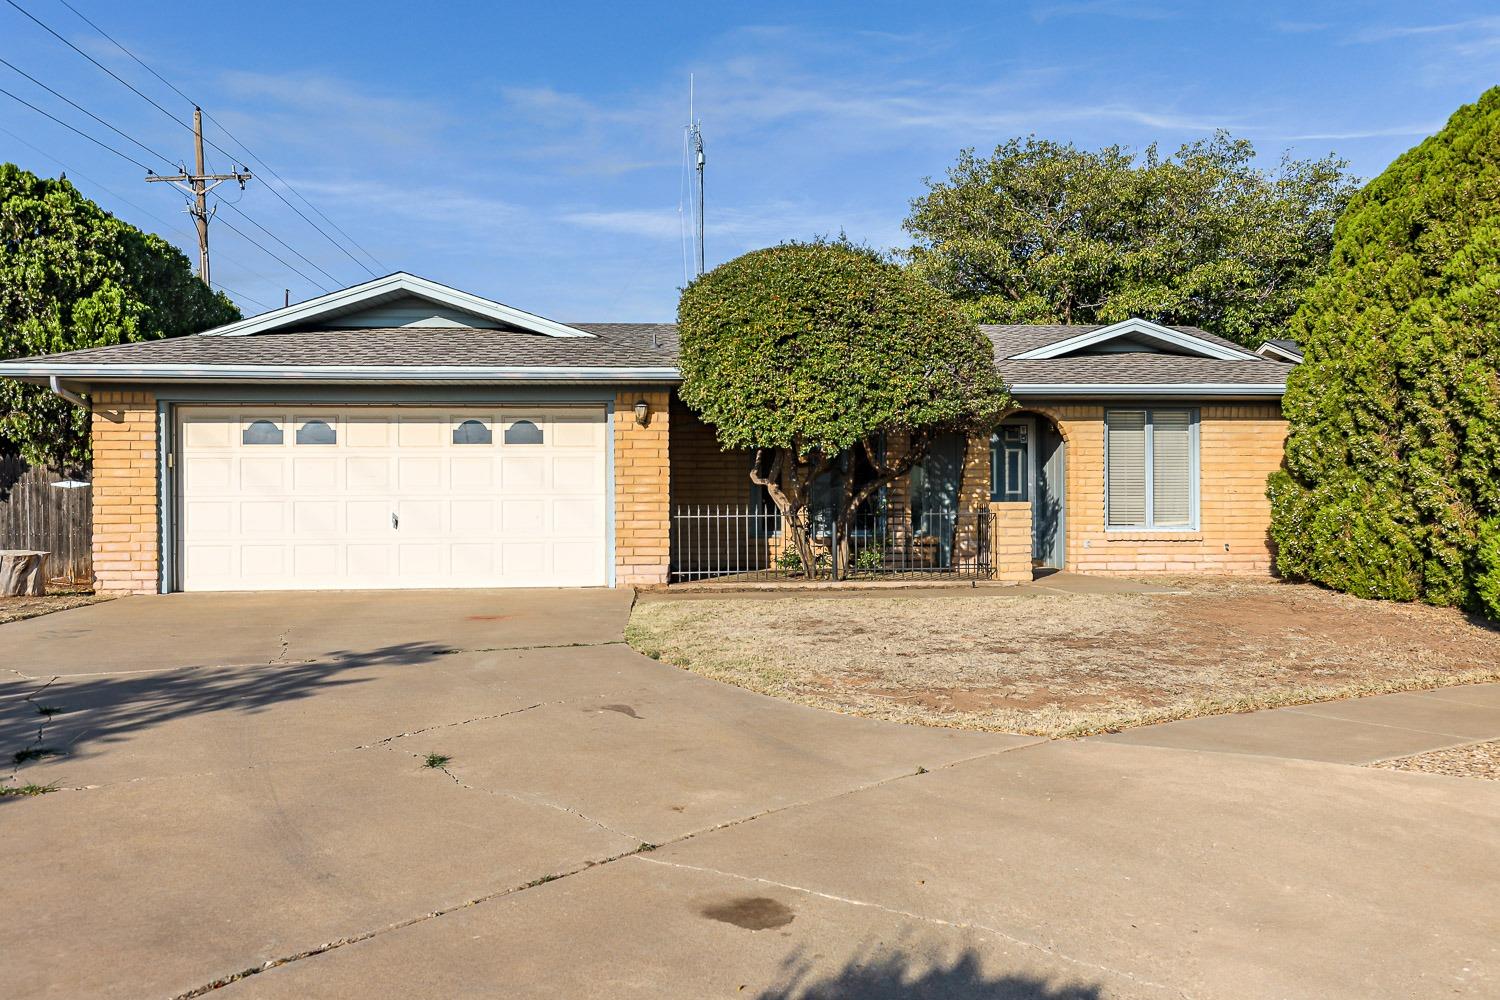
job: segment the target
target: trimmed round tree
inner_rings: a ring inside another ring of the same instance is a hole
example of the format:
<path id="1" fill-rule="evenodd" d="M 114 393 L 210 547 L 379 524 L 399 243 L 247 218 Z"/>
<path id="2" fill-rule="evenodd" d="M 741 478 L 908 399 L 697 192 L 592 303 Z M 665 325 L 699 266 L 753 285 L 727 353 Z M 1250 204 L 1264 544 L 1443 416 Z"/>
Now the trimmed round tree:
<path id="1" fill-rule="evenodd" d="M 744 254 L 697 279 L 684 290 L 679 305 L 683 401 L 715 429 L 722 447 L 752 451 L 751 481 L 764 486 L 786 520 L 804 567 L 813 567 L 807 505 L 814 480 L 830 471 L 841 454 L 858 449 L 876 473 L 872 480 L 839 496 L 835 518 L 844 539 L 859 505 L 923 459 L 937 434 L 988 429 L 1009 403 L 994 363 L 992 346 L 965 312 L 942 292 L 870 250 L 839 242 L 789 243 Z M 900 449 L 882 446 L 897 434 L 911 443 Z"/>
<path id="2" fill-rule="evenodd" d="M 1444 129 L 1405 154 L 1355 197 L 1337 225 L 1331 261 L 1291 323 L 1291 334 L 1306 350 L 1306 362 L 1292 372 L 1283 406 L 1290 423 L 1285 471 L 1274 474 L 1269 484 L 1278 569 L 1289 577 L 1313 580 L 1360 596 L 1472 606 L 1500 619 L 1500 87 L 1455 113 Z"/>

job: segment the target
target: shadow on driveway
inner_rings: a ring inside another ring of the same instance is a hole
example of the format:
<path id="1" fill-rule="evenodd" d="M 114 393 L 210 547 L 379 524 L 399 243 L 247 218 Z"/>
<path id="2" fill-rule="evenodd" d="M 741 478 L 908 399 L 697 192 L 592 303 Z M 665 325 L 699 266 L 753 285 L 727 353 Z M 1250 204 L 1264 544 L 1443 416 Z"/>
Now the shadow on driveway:
<path id="1" fill-rule="evenodd" d="M 948 965 L 921 964 L 900 951 L 884 956 L 854 956 L 842 969 L 817 979 L 810 976 L 811 961 L 795 955 L 788 963 L 784 984 L 759 993 L 758 1000 L 959 1000 L 1101 1000 L 1103 994 L 1098 986 L 1082 984 L 1053 985 L 1050 981 L 1024 975 L 986 976 L 979 954 L 967 949 Z"/>
<path id="2" fill-rule="evenodd" d="M 450 650 L 438 644 L 419 642 L 395 644 L 364 652 L 347 652 L 316 662 L 245 668 L 196 668 L 93 677 L 60 677 L 53 681 L 23 680 L 0 682 L 0 773 L 10 773 L 30 762 L 43 762 L 118 743 L 139 732 L 180 718 L 223 712 L 258 713 L 280 704 L 302 700 L 375 679 L 355 675 L 372 667 L 428 663 Z M 12 796 L 0 796 L 0 804 L 21 800 Z"/>

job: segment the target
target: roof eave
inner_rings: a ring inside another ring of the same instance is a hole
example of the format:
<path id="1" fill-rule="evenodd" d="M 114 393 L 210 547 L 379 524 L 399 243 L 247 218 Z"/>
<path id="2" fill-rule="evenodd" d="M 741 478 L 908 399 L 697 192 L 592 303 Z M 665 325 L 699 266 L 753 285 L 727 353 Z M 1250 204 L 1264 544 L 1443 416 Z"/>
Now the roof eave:
<path id="1" fill-rule="evenodd" d="M 1185 397 L 1208 397 L 1277 398 L 1285 393 L 1286 383 L 1218 383 L 1210 382 L 1188 383 L 1061 383 L 1011 383 L 1007 387 L 1013 396 L 1022 397 L 1062 396 L 1073 397 L 1097 396 L 1116 397 L 1130 396 Z"/>
<path id="2" fill-rule="evenodd" d="M 0 376 L 40 382 L 56 377 L 75 383 L 294 383 L 509 382 L 611 383 L 616 382 L 676 382 L 681 372 L 674 366 L 302 366 L 295 368 L 269 365 L 209 366 L 162 365 L 94 365 L 33 363 L 29 364 L 0 364 Z"/>

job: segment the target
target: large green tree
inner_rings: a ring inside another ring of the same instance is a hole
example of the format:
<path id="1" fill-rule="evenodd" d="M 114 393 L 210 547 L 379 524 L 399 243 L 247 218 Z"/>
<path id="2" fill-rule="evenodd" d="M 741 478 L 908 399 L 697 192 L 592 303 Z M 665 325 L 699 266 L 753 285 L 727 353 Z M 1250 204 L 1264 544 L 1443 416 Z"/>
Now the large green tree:
<path id="1" fill-rule="evenodd" d="M 162 238 L 139 230 L 111 216 L 64 179 L 41 178 L 8 162 L 0 165 L 0 358 L 12 358 L 189 334 L 239 318 L 239 311 L 225 295 L 209 291 L 195 276 L 186 257 Z M 88 414 L 37 386 L 0 378 L 0 447 L 10 446 L 34 464 L 77 467 L 88 459 Z"/>
<path id="2" fill-rule="evenodd" d="M 1291 373 L 1283 407 L 1291 424 L 1284 471 L 1273 475 L 1270 485 L 1278 569 L 1290 577 L 1315 580 L 1361 596 L 1478 606 L 1500 619 L 1500 87 L 1455 113 L 1443 130 L 1403 155 L 1356 196 L 1336 228 L 1332 260 L 1291 323 L 1289 333 L 1307 350 L 1306 362 Z"/>
<path id="3" fill-rule="evenodd" d="M 992 347 L 965 312 L 935 288 L 871 251 L 841 242 L 788 243 L 744 254 L 697 279 L 684 290 L 679 305 L 681 399 L 711 425 L 723 447 L 754 452 L 750 479 L 764 486 L 789 524 L 804 566 L 812 566 L 807 517 L 811 489 L 841 455 L 857 449 L 876 474 L 858 490 L 847 483 L 835 514 L 845 539 L 852 516 L 869 497 L 923 459 L 936 434 L 990 427 L 1009 401 L 995 368 Z M 886 449 L 881 442 L 895 433 L 911 439 L 909 448 Z"/>
<path id="4" fill-rule="evenodd" d="M 1352 190 L 1341 161 L 1282 158 L 1275 170 L 1257 169 L 1251 143 L 1222 134 L 1182 146 L 1174 156 L 1162 157 L 1154 144 L 1137 157 L 1119 145 L 1093 151 L 1033 137 L 1012 139 L 985 157 L 966 149 L 942 181 L 927 180 L 927 193 L 914 200 L 905 227 L 917 241 L 907 254 L 914 271 L 963 303 L 980 323 L 1108 323 L 1136 316 L 1167 324 L 1195 325 L 1250 346 L 1279 335 L 1329 253 L 1332 227 Z"/>

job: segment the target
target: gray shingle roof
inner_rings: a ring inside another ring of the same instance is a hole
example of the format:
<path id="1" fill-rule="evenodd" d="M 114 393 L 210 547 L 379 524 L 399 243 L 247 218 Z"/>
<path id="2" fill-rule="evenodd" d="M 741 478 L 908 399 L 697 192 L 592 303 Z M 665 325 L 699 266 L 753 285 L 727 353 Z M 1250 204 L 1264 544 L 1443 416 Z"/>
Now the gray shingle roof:
<path id="1" fill-rule="evenodd" d="M 328 365 L 421 367 L 425 366 L 528 367 L 648 367 L 675 366 L 677 354 L 676 328 L 666 324 L 577 324 L 578 328 L 595 335 L 591 338 L 561 338 L 516 330 L 432 327 L 271 332 L 242 336 L 193 336 L 80 350 L 45 356 L 47 362 L 86 365 L 181 364 L 185 366 L 258 365 L 297 367 Z M 16 359 L 18 363 L 43 359 Z"/>
<path id="2" fill-rule="evenodd" d="M 468 367 L 669 368 L 677 364 L 678 338 L 673 324 L 581 323 L 571 325 L 594 335 L 590 338 L 560 338 L 510 329 L 479 329 L 446 327 L 277 331 L 244 336 L 196 336 L 67 352 L 34 359 L 16 359 L 7 365 L 43 361 L 51 365 L 103 368 L 130 365 L 178 365 L 193 369 L 218 366 L 268 366 L 292 369 L 314 366 Z M 1021 325 L 987 325 L 980 328 L 994 345 L 997 367 L 1008 383 L 1127 384 L 1217 383 L 1249 386 L 1282 384 L 1291 366 L 1252 355 L 1233 361 L 1147 352 L 1078 355 L 1048 360 L 1011 360 L 1015 355 L 1096 330 L 1099 326 Z M 1174 328 L 1216 344 L 1234 346 L 1231 342 L 1194 328 Z"/>

